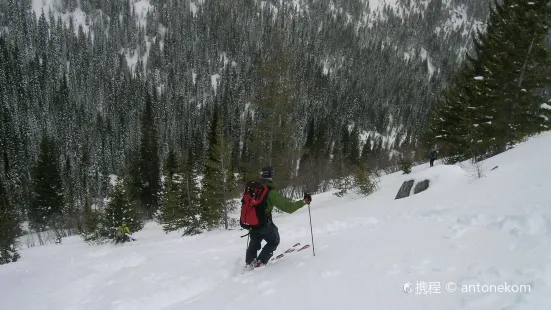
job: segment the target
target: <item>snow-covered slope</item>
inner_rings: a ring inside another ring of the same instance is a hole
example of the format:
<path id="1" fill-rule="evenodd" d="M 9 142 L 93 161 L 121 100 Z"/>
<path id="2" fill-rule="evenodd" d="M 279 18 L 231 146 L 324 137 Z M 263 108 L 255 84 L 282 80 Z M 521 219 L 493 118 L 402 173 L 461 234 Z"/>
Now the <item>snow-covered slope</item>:
<path id="1" fill-rule="evenodd" d="M 78 35 L 79 27 L 82 27 L 83 31 L 85 34 L 89 33 L 89 26 L 86 20 L 86 13 L 82 11 L 78 6 L 70 12 L 60 13 L 62 11 L 63 5 L 62 1 L 58 0 L 31 0 L 31 6 L 37 17 L 39 19 L 43 12 L 47 22 L 49 22 L 50 12 L 56 19 L 61 18 L 67 27 L 72 21 L 75 33 Z"/>
<path id="2" fill-rule="evenodd" d="M 135 310 L 174 309 L 346 309 L 547 309 L 551 309 L 551 197 L 547 191 L 551 186 L 551 166 L 546 155 L 551 152 L 551 133 L 547 133 L 483 163 L 485 178 L 473 177 L 469 167 L 437 165 L 431 169 L 426 165 L 416 167 L 411 175 L 394 174 L 381 178 L 381 190 L 367 198 L 349 196 L 338 198 L 329 193 L 315 196 L 311 208 L 316 256 L 309 250 L 293 253 L 267 268 L 241 274 L 246 243 L 240 230 L 211 232 L 198 236 L 181 238 L 176 234 L 164 234 L 157 225 L 151 224 L 135 235 L 137 242 L 120 246 L 109 245 L 90 247 L 75 237 L 66 239 L 63 244 L 23 249 L 21 262 L 0 266 L 0 308 L 8 310 L 69 309 L 131 309 Z M 294 214 L 276 216 L 282 243 L 276 254 L 298 242 L 310 243 L 308 209 L 304 208 Z M 425 192 L 400 200 L 393 200 L 402 182 L 411 179 L 431 179 L 431 187 Z M 404 292 L 405 283 L 410 283 L 410 294 Z M 531 292 L 511 292 L 527 289 Z"/>

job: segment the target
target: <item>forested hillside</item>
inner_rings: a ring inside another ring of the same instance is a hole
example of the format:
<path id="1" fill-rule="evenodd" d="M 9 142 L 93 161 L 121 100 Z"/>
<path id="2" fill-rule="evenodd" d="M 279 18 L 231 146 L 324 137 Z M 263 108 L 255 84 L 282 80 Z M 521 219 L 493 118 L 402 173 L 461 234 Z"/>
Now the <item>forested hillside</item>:
<path id="1" fill-rule="evenodd" d="M 186 202 L 201 210 L 218 208 L 234 195 L 235 185 L 264 165 L 274 166 L 281 186 L 294 185 L 296 193 L 321 191 L 328 181 L 365 169 L 384 168 L 397 162 L 399 153 L 414 146 L 426 130 L 429 109 L 465 58 L 465 53 L 472 48 L 473 31 L 485 23 L 489 8 L 486 0 L 376 1 L 352 0 L 236 1 L 140 0 L 0 0 L 0 178 L 6 198 L 19 218 L 30 220 L 31 227 L 38 231 L 55 226 L 75 229 L 83 226 L 82 213 L 89 215 L 105 206 L 111 180 L 115 174 L 127 185 L 117 192 L 139 202 L 146 218 L 150 219 L 169 196 L 179 206 L 179 195 L 164 195 L 171 188 L 194 192 L 190 187 L 201 174 L 202 189 L 211 189 L 208 194 Z M 205 212 L 201 218 L 213 218 L 207 228 L 217 225 L 222 209 Z M 424 149 L 416 159 L 427 157 Z M 173 183 L 174 174 L 184 178 Z"/>

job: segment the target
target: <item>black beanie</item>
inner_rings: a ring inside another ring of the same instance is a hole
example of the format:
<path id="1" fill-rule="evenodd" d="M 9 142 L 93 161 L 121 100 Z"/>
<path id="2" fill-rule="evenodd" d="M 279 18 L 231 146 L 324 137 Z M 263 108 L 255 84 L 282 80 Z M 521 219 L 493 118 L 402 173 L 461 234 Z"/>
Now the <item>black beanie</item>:
<path id="1" fill-rule="evenodd" d="M 263 169 L 262 167 L 261 176 L 263 178 L 272 178 L 274 174 L 274 171 L 272 167 L 264 167 Z"/>

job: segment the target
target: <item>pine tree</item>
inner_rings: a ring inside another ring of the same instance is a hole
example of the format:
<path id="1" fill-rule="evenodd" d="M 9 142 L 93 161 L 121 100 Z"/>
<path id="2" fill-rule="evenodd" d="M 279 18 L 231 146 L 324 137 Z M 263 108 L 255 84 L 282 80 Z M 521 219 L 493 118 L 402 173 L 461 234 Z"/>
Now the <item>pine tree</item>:
<path id="1" fill-rule="evenodd" d="M 205 175 L 203 179 L 201 198 L 202 203 L 203 217 L 209 229 L 217 226 L 222 219 L 226 230 L 228 227 L 228 216 L 229 208 L 228 201 L 231 197 L 231 194 L 236 186 L 235 179 L 232 172 L 231 165 L 231 146 L 227 141 L 224 133 L 222 124 L 219 119 L 217 109 L 215 109 L 211 128 L 210 147 L 207 160 L 205 163 Z"/>
<path id="2" fill-rule="evenodd" d="M 551 54 L 545 47 L 551 24 L 551 0 L 532 1 L 506 0 L 501 8 L 496 1 L 496 13 L 503 35 L 497 37 L 497 48 L 501 54 L 490 58 L 488 62 L 487 70 L 491 72 L 499 83 L 501 92 L 496 90 L 495 98 L 503 105 L 503 112 L 495 115 L 494 119 L 500 134 L 496 140 L 498 151 L 505 151 L 507 146 L 519 142 L 525 137 L 541 131 L 546 130 L 548 111 L 541 107 L 545 100 L 541 95 L 541 90 L 551 85 Z M 501 83 L 506 82 L 507 88 Z"/>
<path id="3" fill-rule="evenodd" d="M 179 170 L 177 156 L 173 148 L 170 148 L 167 158 L 165 166 L 166 174 L 167 172 L 168 177 L 172 177 L 175 172 Z"/>
<path id="4" fill-rule="evenodd" d="M 320 160 L 320 148 L 324 148 L 321 144 L 325 141 L 321 141 L 323 133 L 320 132 L 316 134 L 316 129 L 314 125 L 314 120 L 311 120 L 307 128 L 306 139 L 300 163 L 299 171 L 298 175 L 302 184 L 306 185 L 306 191 L 312 193 L 317 192 L 320 181 L 320 168 L 319 164 Z"/>
<path id="5" fill-rule="evenodd" d="M 381 136 L 377 137 L 379 138 L 376 138 L 372 152 L 373 156 L 374 168 L 377 169 L 382 169 L 382 164 L 384 157 L 385 153 L 384 151 L 383 140 Z"/>
<path id="6" fill-rule="evenodd" d="M 454 81 L 442 95 L 432 112 L 429 128 L 423 139 L 424 144 L 431 150 L 437 143 L 442 150 L 441 155 L 447 155 L 447 163 L 452 164 L 466 159 L 470 157 L 470 151 L 473 146 L 471 133 L 473 128 L 470 123 L 472 119 L 472 110 L 469 104 L 472 100 L 474 92 L 472 85 L 474 73 L 470 68 L 466 67 L 461 69 L 457 74 Z"/>
<path id="7" fill-rule="evenodd" d="M 240 180 L 243 184 L 252 179 L 256 179 L 258 176 L 258 172 L 257 168 L 259 167 L 257 155 L 256 157 L 254 147 L 250 149 L 249 144 L 254 143 L 253 130 L 254 126 L 251 126 L 252 121 L 252 117 L 249 112 L 248 112 L 245 118 L 243 145 L 241 150 L 239 166 L 239 172 L 241 175 L 241 180 Z"/>
<path id="8" fill-rule="evenodd" d="M 350 157 L 350 143 L 351 145 L 350 138 L 350 133 L 348 129 L 348 125 L 344 124 L 341 129 L 340 144 L 341 148 L 340 149 L 340 155 L 342 156 L 342 160 L 346 161 L 346 164 L 350 163 L 348 161 Z"/>
<path id="9" fill-rule="evenodd" d="M 210 128 L 209 137 L 209 149 L 207 153 L 207 158 L 204 165 L 204 175 L 201 181 L 202 185 L 201 194 L 201 219 L 208 229 L 211 229 L 215 227 L 219 224 L 222 217 L 222 197 L 221 190 L 218 186 L 219 181 L 222 177 L 221 172 L 217 169 L 219 164 L 219 157 L 217 153 L 217 146 L 219 142 L 218 128 L 219 128 L 218 110 L 215 107 Z"/>
<path id="10" fill-rule="evenodd" d="M 340 190 L 334 194 L 338 197 L 341 197 L 346 194 L 353 186 L 352 170 L 346 161 L 346 153 L 345 145 L 341 144 L 344 140 L 344 139 L 338 141 L 335 145 L 335 149 L 332 160 L 333 176 L 332 175 L 333 183 L 333 187 Z"/>
<path id="11" fill-rule="evenodd" d="M 312 181 L 307 183 L 307 192 L 313 193 L 327 190 L 330 184 L 331 169 L 328 169 L 330 162 L 330 144 L 328 135 L 329 127 L 329 120 L 323 119 L 315 132 L 315 140 L 312 147 L 313 163 L 311 170 L 312 176 Z"/>
<path id="12" fill-rule="evenodd" d="M 252 101 L 255 112 L 255 121 L 252 127 L 252 140 L 248 147 L 256 156 L 256 161 L 250 170 L 252 176 L 258 177 L 258 171 L 264 166 L 272 166 L 277 173 L 279 186 L 285 187 L 294 175 L 295 163 L 297 158 L 295 154 L 299 154 L 295 140 L 294 133 L 298 130 L 297 122 L 291 118 L 291 113 L 298 102 L 297 93 L 296 67 L 293 62 L 294 60 L 280 33 L 276 31 L 268 43 L 269 51 L 266 58 L 260 64 L 256 73 L 258 85 Z"/>
<path id="13" fill-rule="evenodd" d="M 153 105 L 156 101 L 156 96 L 152 99 L 148 92 L 146 93 L 145 108 L 141 122 L 141 140 L 139 154 L 134 171 L 132 186 L 133 194 L 132 196 L 137 198 L 145 214 L 147 219 L 152 219 L 160 203 L 161 184 L 160 169 L 160 161 L 158 149 L 158 140 L 153 108 Z"/>
<path id="14" fill-rule="evenodd" d="M 78 224 L 78 232 L 85 242 L 92 244 L 96 242 L 101 242 L 100 227 L 102 215 L 98 210 L 94 210 L 88 200 L 87 200 L 82 211 Z"/>
<path id="15" fill-rule="evenodd" d="M 50 228 L 57 230 L 60 229 L 63 222 L 64 200 L 62 180 L 56 157 L 55 146 L 52 140 L 44 136 L 40 144 L 40 153 L 37 164 L 33 172 L 33 195 L 28 215 L 31 225 L 38 231 Z"/>
<path id="16" fill-rule="evenodd" d="M 17 239 L 21 234 L 20 221 L 15 211 L 15 207 L 10 204 L 1 177 L 0 179 L 0 265 L 17 261 L 20 256 L 17 251 Z"/>
<path id="17" fill-rule="evenodd" d="M 179 168 L 171 177 L 167 177 L 166 193 L 160 211 L 158 218 L 165 232 L 178 231 L 183 229 L 183 235 L 190 235 L 199 234 L 204 227 L 200 220 L 201 207 L 199 197 L 199 189 L 197 183 L 197 176 L 193 167 L 193 160 L 192 149 L 189 149 L 185 160 Z"/>
<path id="18" fill-rule="evenodd" d="M 199 234 L 204 227 L 200 220 L 201 209 L 200 198 L 200 190 L 198 184 L 198 179 L 196 171 L 194 167 L 194 156 L 191 148 L 190 148 L 186 157 L 185 162 L 182 166 L 182 187 L 181 204 L 183 208 L 183 213 L 182 226 L 184 229 L 183 235 L 192 235 Z"/>
<path id="19" fill-rule="evenodd" d="M 549 27 L 551 14 L 550 7 L 551 1 L 547 0 L 529 2 L 518 0 L 506 0 L 501 4 L 495 1 L 492 7 L 486 33 L 479 32 L 475 42 L 474 56 L 467 55 L 468 62 L 458 71 L 454 82 L 448 88 L 434 110 L 426 140 L 431 144 L 435 142 L 443 145 L 449 162 L 454 162 L 470 158 L 478 160 L 506 150 L 508 146 L 520 141 L 525 137 L 548 128 L 546 124 L 550 113 L 541 106 L 545 101 L 541 94 L 542 89 L 551 85 L 551 55 L 544 46 Z"/>
<path id="20" fill-rule="evenodd" d="M 412 163 L 410 158 L 408 157 L 400 156 L 400 160 L 399 165 L 400 163 L 400 168 L 403 172 L 405 174 L 410 174 L 412 170 Z"/>
<path id="21" fill-rule="evenodd" d="M 358 194 L 366 196 L 372 194 L 376 189 L 376 183 L 372 174 L 366 167 L 365 163 L 361 162 L 356 169 L 354 181 L 354 185 L 357 189 Z"/>
<path id="22" fill-rule="evenodd" d="M 102 214 L 101 225 L 101 230 L 100 234 L 103 238 L 114 241 L 118 240 L 117 230 L 125 223 L 129 228 L 132 234 L 141 230 L 144 226 L 141 215 L 137 209 L 132 203 L 128 196 L 123 179 L 119 178 L 114 186 L 111 190 L 109 195 L 107 207 Z"/>
<path id="23" fill-rule="evenodd" d="M 354 167 L 352 169 L 357 166 L 360 160 L 359 137 L 359 129 L 357 125 L 354 125 L 354 126 L 348 137 L 349 139 L 347 159 L 348 164 L 352 167 Z"/>
<path id="24" fill-rule="evenodd" d="M 360 161 L 365 163 L 370 157 L 372 153 L 372 144 L 370 136 L 368 136 L 364 144 L 363 144 L 361 153 L 360 157 Z"/>
<path id="25" fill-rule="evenodd" d="M 314 120 L 311 120 L 308 126 L 306 136 L 306 140 L 304 146 L 304 153 L 302 156 L 300 161 L 299 176 L 309 176 L 311 171 L 311 162 L 313 157 L 314 137 L 315 133 Z"/>
<path id="26" fill-rule="evenodd" d="M 159 214 L 158 219 L 165 232 L 169 232 L 178 230 L 184 227 L 183 223 L 184 215 L 184 209 L 185 207 L 182 202 L 183 198 L 182 188 L 183 186 L 181 176 L 175 172 L 171 175 L 168 175 L 165 180 L 166 188 Z"/>

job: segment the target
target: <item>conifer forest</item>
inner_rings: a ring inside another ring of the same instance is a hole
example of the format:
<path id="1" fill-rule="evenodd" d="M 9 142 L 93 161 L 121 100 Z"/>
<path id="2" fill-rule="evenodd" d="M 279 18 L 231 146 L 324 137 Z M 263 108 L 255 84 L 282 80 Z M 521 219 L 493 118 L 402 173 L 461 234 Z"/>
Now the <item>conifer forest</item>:
<path id="1" fill-rule="evenodd" d="M 450 165 L 465 160 L 476 161 L 504 151 L 529 136 L 548 130 L 551 105 L 551 59 L 550 48 L 551 0 L 397 0 L 393 1 L 331 0 L 0 0 L 0 264 L 18 260 L 18 243 L 36 246 L 78 234 L 91 245 L 112 240 L 123 223 L 134 233 L 148 221 L 158 221 L 165 230 L 191 235 L 214 229 L 228 229 L 236 226 L 234 217 L 245 182 L 259 177 L 260 167 L 274 167 L 274 180 L 285 196 L 300 199 L 305 192 L 318 193 L 337 188 L 339 195 L 353 190 L 365 196 L 378 189 L 377 178 L 384 173 L 408 171 L 412 164 L 425 163 L 432 148 Z"/>

